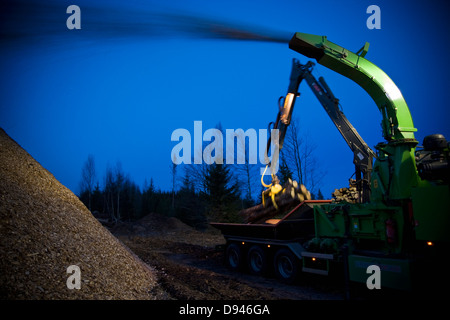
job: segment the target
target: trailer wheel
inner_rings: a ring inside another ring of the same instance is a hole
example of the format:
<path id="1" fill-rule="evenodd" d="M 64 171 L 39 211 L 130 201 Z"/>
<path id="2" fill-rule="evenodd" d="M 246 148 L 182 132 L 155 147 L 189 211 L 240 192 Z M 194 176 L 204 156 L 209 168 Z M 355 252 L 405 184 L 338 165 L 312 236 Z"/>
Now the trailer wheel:
<path id="1" fill-rule="evenodd" d="M 297 278 L 299 274 L 300 262 L 298 258 L 289 250 L 285 248 L 280 248 L 277 252 L 274 257 L 274 265 L 275 273 L 278 278 L 284 282 L 290 283 L 294 282 Z"/>
<path id="2" fill-rule="evenodd" d="M 267 255 L 265 251 L 259 246 L 257 245 L 253 245 L 249 250 L 247 256 L 247 261 L 248 267 L 251 273 L 257 275 L 265 275 L 268 269 L 267 259 Z"/>
<path id="3" fill-rule="evenodd" d="M 242 258 L 241 249 L 236 243 L 232 243 L 227 246 L 226 253 L 226 262 L 228 266 L 229 267 L 233 270 L 235 271 L 240 269 L 241 267 Z"/>

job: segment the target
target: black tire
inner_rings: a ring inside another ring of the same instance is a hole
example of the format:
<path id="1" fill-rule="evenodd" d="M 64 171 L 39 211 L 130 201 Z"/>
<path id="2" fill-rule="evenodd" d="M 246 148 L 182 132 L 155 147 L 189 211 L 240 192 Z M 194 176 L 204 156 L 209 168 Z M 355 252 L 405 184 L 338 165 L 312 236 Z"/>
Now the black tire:
<path id="1" fill-rule="evenodd" d="M 247 262 L 248 268 L 250 272 L 251 273 L 255 275 L 266 275 L 268 270 L 267 255 L 267 254 L 264 250 L 264 249 L 257 245 L 253 245 L 248 251 L 247 256 Z"/>
<path id="2" fill-rule="evenodd" d="M 235 271 L 240 270 L 242 266 L 242 256 L 241 249 L 238 244 L 234 243 L 232 243 L 227 246 L 225 256 L 226 261 L 226 265 L 231 269 Z"/>
<path id="3" fill-rule="evenodd" d="M 298 277 L 300 273 L 300 260 L 289 250 L 285 248 L 280 248 L 277 252 L 274 257 L 274 270 L 277 278 L 284 282 L 289 283 L 293 283 Z"/>

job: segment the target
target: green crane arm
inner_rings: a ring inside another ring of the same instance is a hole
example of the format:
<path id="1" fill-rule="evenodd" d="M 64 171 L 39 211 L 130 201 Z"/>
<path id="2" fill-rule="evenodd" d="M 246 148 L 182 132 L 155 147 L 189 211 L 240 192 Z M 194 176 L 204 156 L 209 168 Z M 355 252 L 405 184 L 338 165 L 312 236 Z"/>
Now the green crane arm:
<path id="1" fill-rule="evenodd" d="M 393 81 L 378 67 L 364 58 L 369 46 L 368 42 L 356 54 L 327 40 L 327 36 L 321 36 L 302 33 L 296 33 L 289 43 L 290 48 L 308 57 L 316 59 L 317 62 L 351 79 L 357 83 L 372 97 L 382 114 L 383 119 L 381 124 L 384 138 L 388 141 L 395 140 L 414 140 L 414 132 L 417 131 L 414 127 L 411 115 L 408 107 L 400 91 Z"/>
<path id="2" fill-rule="evenodd" d="M 376 147 L 379 153 L 374 165 L 371 187 L 371 200 L 399 200 L 411 198 L 411 189 L 421 183 L 417 170 L 414 153 L 417 142 L 414 137 L 415 130 L 409 109 L 400 91 L 391 79 L 378 67 L 364 58 L 368 50 L 369 45 L 367 42 L 358 52 L 354 53 L 327 40 L 327 36 L 320 36 L 302 33 L 296 33 L 290 41 L 289 48 L 311 58 L 316 59 L 318 63 L 351 79 L 361 86 L 372 98 L 382 114 L 382 120 L 381 124 L 383 136 L 388 143 L 379 143 Z"/>

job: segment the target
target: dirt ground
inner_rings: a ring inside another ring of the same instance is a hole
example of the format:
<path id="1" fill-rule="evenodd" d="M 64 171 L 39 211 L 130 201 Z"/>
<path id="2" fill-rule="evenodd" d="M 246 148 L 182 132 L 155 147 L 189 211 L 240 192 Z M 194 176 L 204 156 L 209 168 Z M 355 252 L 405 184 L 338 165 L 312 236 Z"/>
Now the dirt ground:
<path id="1" fill-rule="evenodd" d="M 226 243 L 220 232 L 212 227 L 204 232 L 200 232 L 193 229 L 174 218 L 168 218 L 156 214 L 152 214 L 135 223 L 122 223 L 110 228 L 111 232 L 140 258 L 157 272 L 159 286 L 153 292 L 159 299 L 202 300 L 271 300 L 284 299 L 307 300 L 337 300 L 344 299 L 345 293 L 343 284 L 320 276 L 307 275 L 297 283 L 292 285 L 284 284 L 272 277 L 261 277 L 252 275 L 245 272 L 233 272 L 226 267 L 223 260 L 223 251 L 216 247 Z"/>

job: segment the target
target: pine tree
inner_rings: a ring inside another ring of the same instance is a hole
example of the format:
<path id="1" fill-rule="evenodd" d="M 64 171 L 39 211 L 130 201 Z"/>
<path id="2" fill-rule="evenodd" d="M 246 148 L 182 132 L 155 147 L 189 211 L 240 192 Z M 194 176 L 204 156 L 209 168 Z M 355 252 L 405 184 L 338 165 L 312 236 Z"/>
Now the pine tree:
<path id="1" fill-rule="evenodd" d="M 238 215 L 240 197 L 239 192 L 238 183 L 234 180 L 229 168 L 227 165 L 214 163 L 208 167 L 204 178 L 204 184 L 205 190 L 204 195 L 206 202 L 207 211 L 210 218 L 216 221 L 234 222 L 239 220 Z"/>
<path id="2" fill-rule="evenodd" d="M 185 175 L 182 179 L 182 184 L 180 190 L 176 193 L 175 213 L 176 217 L 185 223 L 197 229 L 204 230 L 207 226 L 207 221 L 203 204 L 198 194 L 195 190 L 194 185 L 188 171 L 185 171 Z"/>
<path id="3" fill-rule="evenodd" d="M 324 197 L 320 189 L 321 188 L 319 188 L 316 198 L 318 200 L 323 200 L 324 198 Z"/>
<path id="4" fill-rule="evenodd" d="M 155 212 L 156 206 L 156 201 L 155 188 L 153 178 L 150 179 L 150 184 L 149 186 L 146 179 L 144 185 L 144 186 L 142 194 L 142 214 L 144 215 Z"/>

